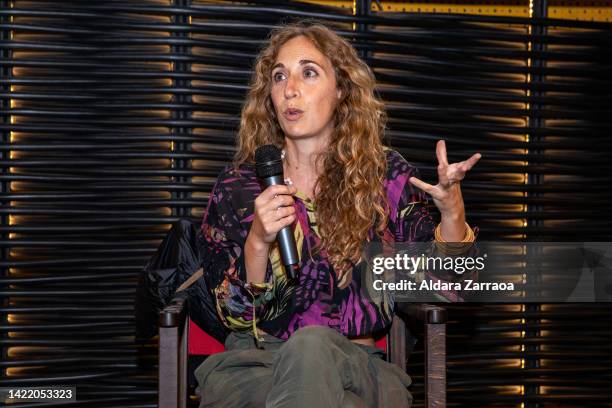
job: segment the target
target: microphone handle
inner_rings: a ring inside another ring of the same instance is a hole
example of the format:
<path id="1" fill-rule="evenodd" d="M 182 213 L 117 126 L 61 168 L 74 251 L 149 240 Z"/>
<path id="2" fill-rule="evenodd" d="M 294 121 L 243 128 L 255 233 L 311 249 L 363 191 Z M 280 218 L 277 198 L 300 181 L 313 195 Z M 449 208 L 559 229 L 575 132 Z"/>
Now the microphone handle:
<path id="1" fill-rule="evenodd" d="M 282 262 L 285 267 L 288 279 L 293 280 L 297 278 L 298 267 L 297 266 L 299 262 L 296 245 L 293 232 L 290 226 L 286 226 L 278 232 L 277 237 Z M 285 185 L 282 175 L 276 175 L 274 176 L 268 177 L 263 180 L 266 186 L 277 185 Z"/>
<path id="2" fill-rule="evenodd" d="M 289 279 L 297 279 L 297 266 L 299 261 L 294 236 L 290 226 L 286 226 L 278 232 L 277 238 L 281 255 L 281 258 Z"/>

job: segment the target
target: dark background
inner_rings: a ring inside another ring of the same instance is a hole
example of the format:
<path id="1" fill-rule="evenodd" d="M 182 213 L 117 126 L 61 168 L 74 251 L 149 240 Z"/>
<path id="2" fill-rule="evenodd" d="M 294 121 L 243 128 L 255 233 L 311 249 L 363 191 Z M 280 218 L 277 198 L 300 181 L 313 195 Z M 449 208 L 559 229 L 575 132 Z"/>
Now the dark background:
<path id="1" fill-rule="evenodd" d="M 480 2 L 487 11 L 501 3 L 499 15 L 469 14 L 420 13 L 399 10 L 397 3 L 383 2 L 379 5 L 360 0 L 347 8 L 282 1 L 252 1 L 248 3 L 193 1 L 0 1 L 0 85 L 1 183 L 0 340 L 2 351 L 0 386 L 77 385 L 78 407 L 155 407 L 157 343 L 134 344 L 133 300 L 137 276 L 174 220 L 182 218 L 200 219 L 217 173 L 231 158 L 241 108 L 255 55 L 273 25 L 302 17 L 322 18 L 352 42 L 374 71 L 389 112 L 388 143 L 421 168 L 424 180 L 435 182 L 435 142 L 444 137 L 451 161 L 463 160 L 478 150 L 484 156 L 462 184 L 469 224 L 480 227 L 480 240 L 612 241 L 610 203 L 612 24 L 601 22 L 550 19 L 545 16 L 550 9 L 543 0 L 529 1 Z M 567 407 L 612 406 L 612 307 L 608 304 L 452 305 L 448 341 L 448 406 Z M 422 355 L 419 346 L 408 363 L 417 405 L 422 403 Z M 501 12 L 503 7 L 528 10 L 526 15 Z M 454 13 L 462 2 L 450 1 Z"/>

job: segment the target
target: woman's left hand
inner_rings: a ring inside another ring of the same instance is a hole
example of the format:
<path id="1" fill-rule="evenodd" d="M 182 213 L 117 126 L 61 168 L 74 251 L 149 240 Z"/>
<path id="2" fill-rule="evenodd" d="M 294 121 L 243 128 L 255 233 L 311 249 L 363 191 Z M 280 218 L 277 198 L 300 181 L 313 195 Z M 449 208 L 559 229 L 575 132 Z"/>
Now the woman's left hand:
<path id="1" fill-rule="evenodd" d="M 460 181 L 464 178 L 466 174 L 478 161 L 483 156 L 478 152 L 468 159 L 458 163 L 448 164 L 445 140 L 439 140 L 436 146 L 436 153 L 439 164 L 437 168 L 439 181 L 435 186 L 427 183 L 415 177 L 409 179 L 410 183 L 432 196 L 434 203 L 443 217 L 448 216 L 452 218 L 461 217 L 465 217 L 464 201 L 463 200 L 460 187 Z"/>

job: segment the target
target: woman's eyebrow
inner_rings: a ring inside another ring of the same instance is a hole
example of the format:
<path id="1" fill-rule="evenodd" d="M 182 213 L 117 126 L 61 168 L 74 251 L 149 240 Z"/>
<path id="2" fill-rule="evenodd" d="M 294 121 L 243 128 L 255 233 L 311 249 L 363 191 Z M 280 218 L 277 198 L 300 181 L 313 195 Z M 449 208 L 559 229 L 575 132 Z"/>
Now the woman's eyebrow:
<path id="1" fill-rule="evenodd" d="M 307 59 L 303 59 L 299 61 L 299 64 L 302 65 L 310 63 L 314 64 L 322 68 L 320 69 L 324 69 L 323 68 L 320 64 L 315 61 Z M 279 62 L 272 67 L 272 71 L 273 70 L 278 67 L 280 67 L 284 68 L 284 66 L 283 64 Z"/>

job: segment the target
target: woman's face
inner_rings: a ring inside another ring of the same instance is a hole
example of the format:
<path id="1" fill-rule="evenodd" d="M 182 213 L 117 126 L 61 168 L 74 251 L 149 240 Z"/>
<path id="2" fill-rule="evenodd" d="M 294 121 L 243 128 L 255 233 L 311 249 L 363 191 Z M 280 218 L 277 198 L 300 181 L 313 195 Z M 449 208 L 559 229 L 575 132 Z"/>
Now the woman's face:
<path id="1" fill-rule="evenodd" d="M 335 74 L 330 60 L 315 47 L 310 40 L 303 36 L 298 36 L 288 41 L 280 48 L 271 73 L 271 97 L 280 126 L 284 132 L 286 137 L 294 139 L 303 139 L 313 137 L 329 138 L 334 130 L 333 115 L 341 93 L 337 88 Z"/>

